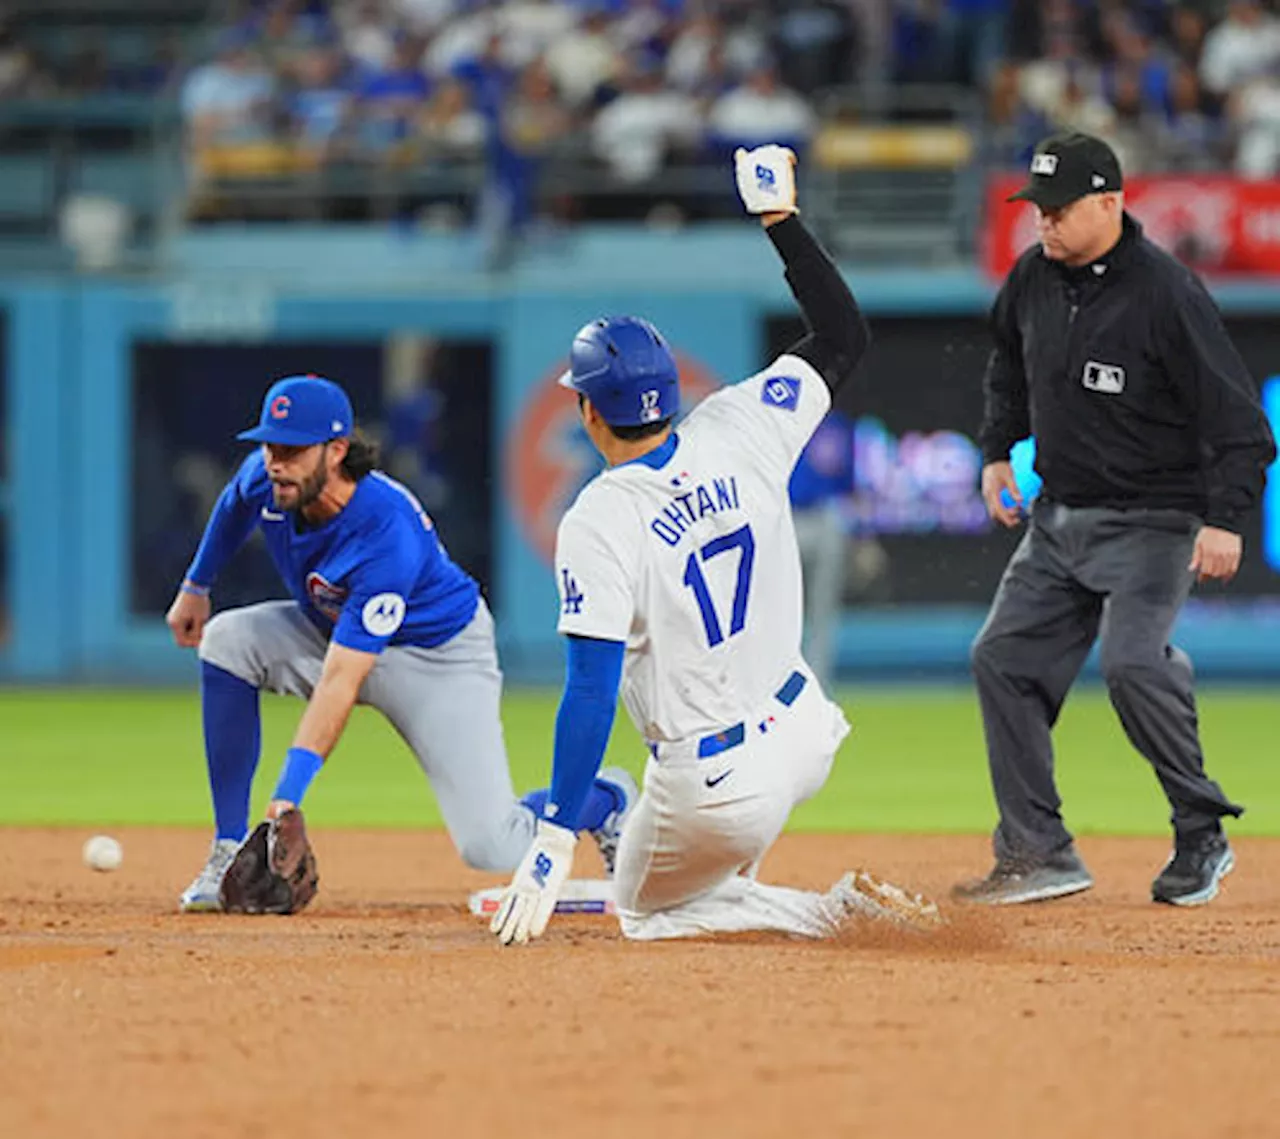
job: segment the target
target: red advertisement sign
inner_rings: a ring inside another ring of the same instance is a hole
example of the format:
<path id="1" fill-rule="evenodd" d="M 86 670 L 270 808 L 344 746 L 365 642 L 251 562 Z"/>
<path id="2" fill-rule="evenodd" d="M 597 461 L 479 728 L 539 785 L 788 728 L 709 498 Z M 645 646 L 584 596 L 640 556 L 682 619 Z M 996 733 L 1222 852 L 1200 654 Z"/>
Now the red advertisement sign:
<path id="1" fill-rule="evenodd" d="M 1198 270 L 1207 273 L 1280 275 L 1280 181 L 1246 182 L 1226 176 L 1162 176 L 1127 179 L 1125 188 L 1126 208 L 1142 223 L 1149 238 Z M 1004 200 L 1026 182 L 1024 175 L 996 176 L 988 183 L 986 221 L 983 235 L 982 264 L 992 275 L 1003 277 L 1022 252 L 1036 241 L 1034 207 L 1024 202 L 1009 203 Z"/>

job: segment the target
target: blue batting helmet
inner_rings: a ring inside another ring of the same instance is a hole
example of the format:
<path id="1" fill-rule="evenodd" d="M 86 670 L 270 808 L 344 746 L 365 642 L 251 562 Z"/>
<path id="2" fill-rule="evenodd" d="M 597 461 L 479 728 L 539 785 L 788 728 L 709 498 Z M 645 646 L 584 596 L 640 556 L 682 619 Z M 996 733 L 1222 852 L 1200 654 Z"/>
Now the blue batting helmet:
<path id="1" fill-rule="evenodd" d="M 560 384 L 585 396 L 610 426 L 636 426 L 657 422 L 674 416 L 680 404 L 678 374 L 675 361 L 663 337 L 653 325 L 640 318 L 623 316 L 598 319 L 584 326 L 575 336 L 570 353 L 570 368 L 560 378 Z"/>

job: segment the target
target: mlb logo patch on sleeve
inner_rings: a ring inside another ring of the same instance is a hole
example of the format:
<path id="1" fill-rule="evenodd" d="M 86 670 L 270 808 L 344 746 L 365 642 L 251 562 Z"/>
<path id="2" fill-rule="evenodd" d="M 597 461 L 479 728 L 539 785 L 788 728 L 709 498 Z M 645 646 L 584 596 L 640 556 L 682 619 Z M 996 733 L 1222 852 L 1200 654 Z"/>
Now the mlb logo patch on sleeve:
<path id="1" fill-rule="evenodd" d="M 800 378 L 791 376 L 772 376 L 765 381 L 762 388 L 762 402 L 770 406 L 783 410 L 795 411 L 798 405 L 801 383 Z"/>

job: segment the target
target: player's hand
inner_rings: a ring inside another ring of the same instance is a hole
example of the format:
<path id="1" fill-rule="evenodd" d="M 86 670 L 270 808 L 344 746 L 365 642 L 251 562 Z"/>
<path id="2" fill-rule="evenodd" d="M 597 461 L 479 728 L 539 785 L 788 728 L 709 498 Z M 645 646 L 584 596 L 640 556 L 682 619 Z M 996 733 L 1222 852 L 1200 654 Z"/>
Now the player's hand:
<path id="1" fill-rule="evenodd" d="M 788 215 L 796 212 L 796 191 L 794 171 L 796 163 L 796 154 L 790 149 L 773 143 L 748 150 L 737 148 L 734 157 L 737 188 L 744 206 L 748 213 L 759 215 Z"/>
<path id="2" fill-rule="evenodd" d="M 1197 535 L 1189 570 L 1197 575 L 1197 580 L 1201 582 L 1212 579 L 1228 581 L 1235 575 L 1241 563 L 1243 548 L 1243 541 L 1240 535 L 1216 527 L 1204 526 Z"/>
<path id="3" fill-rule="evenodd" d="M 571 870 L 577 837 L 573 831 L 544 820 L 538 820 L 533 843 L 515 873 L 511 883 L 501 898 L 490 928 L 503 944 L 523 943 L 542 934 L 554 909 L 563 885 Z"/>
<path id="4" fill-rule="evenodd" d="M 1011 463 L 1006 460 L 987 464 L 982 470 L 981 491 L 989 516 L 1006 527 L 1012 528 L 1020 522 L 1023 505 L 1023 499 L 1015 478 Z"/>
<path id="5" fill-rule="evenodd" d="M 199 596 L 183 591 L 179 591 L 166 616 L 166 623 L 170 629 L 177 645 L 186 648 L 197 648 L 201 641 L 203 630 L 211 615 L 211 602 L 208 596 Z"/>

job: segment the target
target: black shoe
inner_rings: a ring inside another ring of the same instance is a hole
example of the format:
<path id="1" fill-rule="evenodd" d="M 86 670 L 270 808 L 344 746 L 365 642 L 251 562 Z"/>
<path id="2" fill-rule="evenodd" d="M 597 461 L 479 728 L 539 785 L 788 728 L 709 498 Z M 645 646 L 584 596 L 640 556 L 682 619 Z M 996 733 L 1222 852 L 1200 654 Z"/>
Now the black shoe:
<path id="1" fill-rule="evenodd" d="M 1093 879 L 1072 846 L 1040 862 L 1032 863 L 998 860 L 991 872 L 984 879 L 957 884 L 950 893 L 954 900 L 982 905 L 1010 905 L 1049 900 L 1085 891 L 1093 886 Z"/>
<path id="2" fill-rule="evenodd" d="M 1222 878 L 1234 868 L 1234 855 L 1223 832 L 1219 829 L 1176 836 L 1174 852 L 1152 886 L 1152 901 L 1183 906 L 1205 905 L 1217 895 Z"/>

